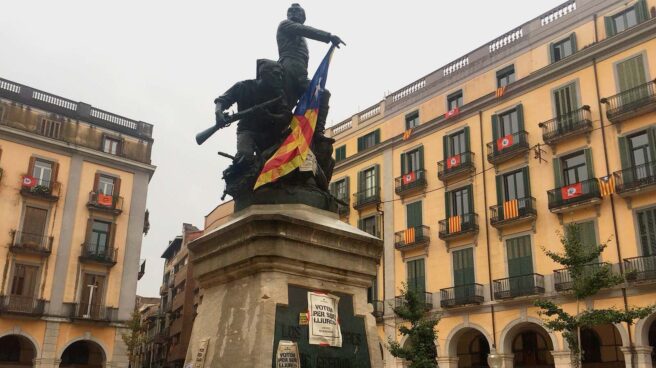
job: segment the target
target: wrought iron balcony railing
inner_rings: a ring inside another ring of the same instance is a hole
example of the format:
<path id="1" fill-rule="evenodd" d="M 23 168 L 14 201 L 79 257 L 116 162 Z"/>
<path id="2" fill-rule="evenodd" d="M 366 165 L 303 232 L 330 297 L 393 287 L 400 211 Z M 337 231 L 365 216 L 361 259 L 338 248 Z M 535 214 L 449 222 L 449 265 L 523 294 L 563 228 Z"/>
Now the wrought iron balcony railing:
<path id="1" fill-rule="evenodd" d="M 419 302 L 424 304 L 424 306 L 427 311 L 432 309 L 433 307 L 432 293 L 428 292 L 422 292 L 420 291 L 416 293 L 419 295 Z M 395 299 L 395 307 L 400 307 L 404 305 L 405 305 L 406 301 L 404 297 L 402 296 L 396 296 Z"/>
<path id="2" fill-rule="evenodd" d="M 483 289 L 483 285 L 475 283 L 472 284 L 460 285 L 454 287 L 441 289 L 440 292 L 441 298 L 440 303 L 442 308 L 446 308 L 474 304 L 481 304 L 484 300 Z"/>
<path id="3" fill-rule="evenodd" d="M 373 307 L 373 310 L 372 315 L 375 317 L 378 322 L 382 321 L 384 314 L 384 305 L 383 301 L 377 300 L 372 300 L 371 303 Z"/>
<path id="4" fill-rule="evenodd" d="M 471 173 L 475 172 L 475 153 L 468 151 L 447 158 L 437 163 L 438 167 L 438 178 L 443 181 L 450 179 L 464 173 Z"/>
<path id="5" fill-rule="evenodd" d="M 503 299 L 540 294 L 544 293 L 544 277 L 540 274 L 532 273 L 534 274 L 529 274 L 494 280 L 493 285 L 494 295 L 495 299 Z"/>
<path id="6" fill-rule="evenodd" d="M 629 192 L 638 191 L 642 189 L 656 184 L 656 160 L 645 164 L 635 166 L 615 172 L 614 176 L 617 194 L 623 194 Z"/>
<path id="7" fill-rule="evenodd" d="M 118 321 L 118 309 L 99 304 L 89 303 L 69 303 L 70 313 L 70 318 L 75 319 L 81 319 L 104 322 Z"/>
<path id="8" fill-rule="evenodd" d="M 12 240 L 10 248 L 13 252 L 36 253 L 46 255 L 50 254 L 52 249 L 53 237 L 41 234 L 36 234 L 20 231 L 11 231 Z"/>
<path id="9" fill-rule="evenodd" d="M 536 201 L 534 197 L 527 197 L 506 201 L 500 205 L 490 206 L 490 222 L 493 227 L 503 227 L 503 226 L 511 223 L 515 223 L 524 219 L 531 219 L 537 217 L 536 205 Z"/>
<path id="10" fill-rule="evenodd" d="M 89 194 L 89 200 L 86 207 L 98 210 L 111 212 L 116 214 L 120 214 L 123 209 L 123 197 L 116 195 L 111 195 L 113 196 L 106 195 L 92 191 Z"/>
<path id="11" fill-rule="evenodd" d="M 32 179 L 38 182 L 34 185 L 26 185 L 24 183 L 21 187 L 20 192 L 22 195 L 41 199 L 53 202 L 58 200 L 59 196 L 59 183 L 51 181 L 38 179 Z"/>
<path id="12" fill-rule="evenodd" d="M 626 280 L 631 282 L 638 281 L 656 280 L 656 255 L 646 255 L 648 256 L 643 256 L 628 258 L 624 259 L 624 271 Z"/>
<path id="13" fill-rule="evenodd" d="M 479 228 L 478 221 L 478 215 L 474 213 L 452 216 L 450 218 L 439 221 L 439 232 L 438 234 L 440 239 L 445 240 L 467 235 L 472 235 L 478 233 Z"/>
<path id="14" fill-rule="evenodd" d="M 573 280 L 570 271 L 567 267 L 562 269 L 554 270 L 554 286 L 555 290 L 560 291 L 566 291 L 572 289 L 573 285 Z M 584 266 L 583 271 L 584 276 L 587 275 L 592 275 L 603 267 L 611 267 L 610 263 L 593 263 Z"/>
<path id="15" fill-rule="evenodd" d="M 102 247 L 95 244 L 87 243 L 82 244 L 81 254 L 79 258 L 81 262 L 92 262 L 104 264 L 112 266 L 116 264 L 117 260 L 117 253 L 118 249 L 108 246 Z"/>
<path id="16" fill-rule="evenodd" d="M 576 135 L 585 133 L 592 130 L 592 121 L 591 117 L 590 106 L 586 105 L 571 112 L 559 116 L 545 122 L 539 123 L 539 126 L 542 130 L 543 141 L 548 144 L 552 144 Z"/>
<path id="17" fill-rule="evenodd" d="M 423 169 L 418 169 L 395 179 L 395 193 L 398 195 L 403 195 L 416 190 L 420 190 L 425 188 L 427 184 L 426 175 L 426 171 Z"/>
<path id="18" fill-rule="evenodd" d="M 398 250 L 405 250 L 415 248 L 419 246 L 427 245 L 430 241 L 430 229 L 427 225 L 418 226 L 409 228 L 395 233 L 395 248 Z"/>
<path id="19" fill-rule="evenodd" d="M 0 295 L 0 313 L 5 313 L 20 314 L 38 316 L 44 314 L 45 300 L 27 296 L 13 295 Z"/>
<path id="20" fill-rule="evenodd" d="M 498 138 L 495 141 L 487 143 L 487 156 L 488 162 L 495 165 L 509 160 L 516 156 L 528 151 L 529 147 L 528 140 L 528 133 L 525 131 L 521 131 Z"/>
<path id="21" fill-rule="evenodd" d="M 584 204 L 601 199 L 598 180 L 595 177 L 581 182 L 553 189 L 548 191 L 548 207 L 553 212 L 557 212 L 570 206 Z"/>
<path id="22" fill-rule="evenodd" d="M 371 205 L 376 205 L 381 202 L 380 193 L 380 187 L 372 187 L 359 192 L 353 194 L 353 208 L 357 210 L 364 208 Z"/>
<path id="23" fill-rule="evenodd" d="M 619 93 L 613 96 L 601 99 L 600 102 L 607 105 L 606 115 L 609 120 L 614 123 L 618 123 L 623 121 L 648 112 L 656 111 L 656 79 Z"/>

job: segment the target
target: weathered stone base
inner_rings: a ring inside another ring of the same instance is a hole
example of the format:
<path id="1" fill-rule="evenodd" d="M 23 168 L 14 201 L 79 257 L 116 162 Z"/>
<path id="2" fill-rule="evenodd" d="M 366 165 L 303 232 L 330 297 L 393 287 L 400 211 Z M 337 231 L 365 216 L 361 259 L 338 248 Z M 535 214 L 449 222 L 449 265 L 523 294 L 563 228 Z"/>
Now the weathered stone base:
<path id="1" fill-rule="evenodd" d="M 375 322 L 366 299 L 366 290 L 375 276 L 378 262 L 382 251 L 382 241 L 339 221 L 336 215 L 303 205 L 271 205 L 267 206 L 252 206 L 233 215 L 233 220 L 216 230 L 191 243 L 189 247 L 195 275 L 204 291 L 204 296 L 195 321 L 187 355 L 186 363 L 195 362 L 202 340 L 209 340 L 203 367 L 272 367 L 276 306 L 288 304 L 288 285 L 294 285 L 307 288 L 352 295 L 355 314 L 365 317 L 366 341 L 372 367 L 383 367 Z"/>

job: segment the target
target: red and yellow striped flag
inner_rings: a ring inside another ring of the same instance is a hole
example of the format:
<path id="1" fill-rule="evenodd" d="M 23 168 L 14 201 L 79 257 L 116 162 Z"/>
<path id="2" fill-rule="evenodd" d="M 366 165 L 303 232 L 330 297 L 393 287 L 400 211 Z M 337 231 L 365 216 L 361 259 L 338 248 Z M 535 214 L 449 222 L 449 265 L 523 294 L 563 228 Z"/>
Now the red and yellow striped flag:
<path id="1" fill-rule="evenodd" d="M 406 130 L 403 134 L 403 139 L 404 141 L 410 138 L 410 137 L 412 133 L 413 128 L 410 128 Z"/>
<path id="2" fill-rule="evenodd" d="M 518 202 L 517 199 L 512 199 L 514 200 L 505 201 L 503 205 L 504 215 L 504 219 L 510 219 L 515 218 L 519 216 L 518 206 Z"/>
<path id="3" fill-rule="evenodd" d="M 496 97 L 498 98 L 502 97 L 505 93 L 506 89 L 506 86 L 501 87 L 497 88 L 496 93 Z"/>
<path id="4" fill-rule="evenodd" d="M 451 216 L 449 219 L 449 233 L 456 233 L 461 231 L 461 223 L 462 223 L 460 214 L 455 216 Z"/>
<path id="5" fill-rule="evenodd" d="M 601 196 L 604 197 L 609 196 L 615 192 L 615 183 L 614 178 L 612 175 L 608 175 L 598 179 L 599 184 L 599 188 Z"/>
<path id="6" fill-rule="evenodd" d="M 416 228 L 412 227 L 410 228 L 409 228 L 404 231 L 404 238 L 405 244 L 411 244 L 415 242 L 415 229 Z"/>
<path id="7" fill-rule="evenodd" d="M 319 105 L 326 81 L 330 60 L 335 46 L 331 47 L 316 71 L 307 89 L 300 99 L 295 109 L 290 126 L 291 132 L 278 149 L 265 163 L 253 189 L 256 189 L 263 185 L 274 182 L 299 167 L 306 160 L 314 133 L 317 121 Z"/>

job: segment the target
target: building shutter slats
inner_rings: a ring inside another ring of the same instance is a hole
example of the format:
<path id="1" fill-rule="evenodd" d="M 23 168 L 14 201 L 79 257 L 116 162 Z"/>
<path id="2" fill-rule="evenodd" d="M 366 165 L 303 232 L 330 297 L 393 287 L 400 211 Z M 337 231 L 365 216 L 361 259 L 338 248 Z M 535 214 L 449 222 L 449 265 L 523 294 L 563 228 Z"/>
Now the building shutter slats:
<path id="1" fill-rule="evenodd" d="M 561 163 L 560 158 L 557 157 L 552 160 L 552 164 L 554 173 L 554 180 L 555 188 L 559 188 L 562 187 L 563 179 L 563 174 L 561 168 Z"/>
<path id="2" fill-rule="evenodd" d="M 589 180 L 595 178 L 594 171 L 594 166 L 591 148 L 585 148 L 584 151 L 586 162 L 586 166 Z"/>

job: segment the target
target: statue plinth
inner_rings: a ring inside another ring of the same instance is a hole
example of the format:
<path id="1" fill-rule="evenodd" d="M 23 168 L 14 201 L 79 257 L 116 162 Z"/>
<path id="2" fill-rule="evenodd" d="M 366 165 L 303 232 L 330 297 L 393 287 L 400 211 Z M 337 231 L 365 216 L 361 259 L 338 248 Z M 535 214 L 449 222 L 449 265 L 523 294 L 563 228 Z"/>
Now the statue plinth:
<path id="1" fill-rule="evenodd" d="M 374 279 L 383 248 L 381 240 L 340 221 L 336 214 L 303 205 L 255 205 L 234 214 L 229 222 L 189 244 L 193 272 L 203 290 L 203 300 L 194 324 L 186 361 L 191 364 L 199 358 L 199 349 L 203 350 L 201 367 L 273 367 L 274 352 L 280 340 L 297 341 L 304 366 L 315 367 L 317 359 L 323 362 L 349 360 L 352 367 L 356 363 L 363 367 L 383 367 L 375 322 L 366 294 Z M 340 322 L 344 341 L 343 348 L 311 346 L 305 341 L 308 327 L 302 325 L 297 312 L 307 308 L 306 290 L 329 292 L 340 296 Z"/>

